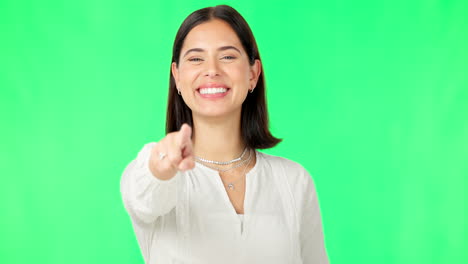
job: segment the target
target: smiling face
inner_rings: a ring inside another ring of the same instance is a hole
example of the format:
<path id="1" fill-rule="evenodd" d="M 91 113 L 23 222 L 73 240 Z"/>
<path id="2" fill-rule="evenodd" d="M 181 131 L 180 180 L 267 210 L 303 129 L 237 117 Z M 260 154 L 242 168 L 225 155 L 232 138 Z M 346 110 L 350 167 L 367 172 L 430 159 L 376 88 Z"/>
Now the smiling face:
<path id="1" fill-rule="evenodd" d="M 240 113 L 244 101 L 249 91 L 255 87 L 259 77 L 261 69 L 260 61 L 256 59 L 253 65 L 249 64 L 248 56 L 234 30 L 225 21 L 214 19 L 196 26 L 189 32 L 184 41 L 181 51 L 178 65 L 173 61 L 171 68 L 174 79 L 184 101 L 192 111 L 193 116 L 223 116 Z"/>

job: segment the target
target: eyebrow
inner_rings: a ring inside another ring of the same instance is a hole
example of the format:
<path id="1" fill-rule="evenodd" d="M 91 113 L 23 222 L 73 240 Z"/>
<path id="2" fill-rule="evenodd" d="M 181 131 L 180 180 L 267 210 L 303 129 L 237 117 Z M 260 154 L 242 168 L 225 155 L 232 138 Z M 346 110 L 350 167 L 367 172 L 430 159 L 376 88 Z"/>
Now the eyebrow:
<path id="1" fill-rule="evenodd" d="M 241 53 L 239 49 L 233 46 L 223 46 L 216 49 L 219 51 L 225 51 L 223 50 L 233 49 L 240 53 Z M 186 53 L 182 56 L 184 57 L 188 55 L 188 53 L 193 52 L 203 52 L 206 50 L 199 48 L 192 48 L 185 52 Z"/>

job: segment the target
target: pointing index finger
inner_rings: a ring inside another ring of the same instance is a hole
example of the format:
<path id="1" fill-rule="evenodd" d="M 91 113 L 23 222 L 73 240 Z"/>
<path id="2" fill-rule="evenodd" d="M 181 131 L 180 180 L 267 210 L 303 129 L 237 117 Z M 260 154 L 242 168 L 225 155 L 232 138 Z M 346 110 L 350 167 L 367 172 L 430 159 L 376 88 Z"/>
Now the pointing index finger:
<path id="1" fill-rule="evenodd" d="M 179 131 L 179 138 L 178 140 L 181 148 L 187 145 L 191 138 L 192 131 L 191 127 L 187 124 L 184 123 L 181 127 Z"/>

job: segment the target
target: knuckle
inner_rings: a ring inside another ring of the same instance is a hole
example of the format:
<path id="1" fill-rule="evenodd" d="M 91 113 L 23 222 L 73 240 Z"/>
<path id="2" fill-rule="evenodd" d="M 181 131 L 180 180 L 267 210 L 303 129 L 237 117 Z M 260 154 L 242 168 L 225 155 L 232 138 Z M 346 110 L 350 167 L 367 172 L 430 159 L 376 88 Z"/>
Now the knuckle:
<path id="1" fill-rule="evenodd" d="M 178 164 L 179 161 L 177 157 L 173 155 L 170 155 L 168 158 L 169 162 L 172 164 Z"/>

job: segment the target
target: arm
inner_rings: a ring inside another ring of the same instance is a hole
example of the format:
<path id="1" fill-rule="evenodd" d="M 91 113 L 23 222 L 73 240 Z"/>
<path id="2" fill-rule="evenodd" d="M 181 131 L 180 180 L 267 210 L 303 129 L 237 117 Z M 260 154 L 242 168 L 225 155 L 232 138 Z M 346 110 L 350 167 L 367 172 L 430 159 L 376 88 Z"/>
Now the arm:
<path id="1" fill-rule="evenodd" d="M 134 220 L 138 220 L 144 223 L 152 223 L 160 216 L 166 214 L 175 207 L 177 199 L 177 182 L 176 178 L 179 177 L 179 172 L 169 180 L 162 180 L 155 177 L 149 169 L 149 161 L 152 148 L 156 143 L 152 142 L 145 145 L 134 160 L 126 167 L 121 178 L 120 185 L 120 189 L 125 209 Z"/>
<path id="2" fill-rule="evenodd" d="M 303 168 L 303 174 L 301 178 L 303 182 L 302 184 L 304 189 L 302 196 L 301 209 L 302 207 L 301 226 L 300 224 L 301 230 L 300 238 L 301 246 L 301 253 L 303 264 L 328 264 L 329 262 L 325 247 L 320 210 L 314 183 L 309 173 Z"/>

